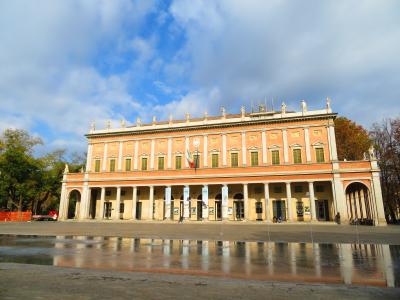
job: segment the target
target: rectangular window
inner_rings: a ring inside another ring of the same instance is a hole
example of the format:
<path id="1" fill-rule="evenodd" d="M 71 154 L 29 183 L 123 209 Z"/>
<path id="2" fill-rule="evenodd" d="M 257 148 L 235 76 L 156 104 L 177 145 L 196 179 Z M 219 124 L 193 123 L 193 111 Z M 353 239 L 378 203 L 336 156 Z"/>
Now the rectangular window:
<path id="1" fill-rule="evenodd" d="M 158 157 L 158 170 L 164 170 L 164 157 Z"/>
<path id="2" fill-rule="evenodd" d="M 238 153 L 231 153 L 231 166 L 234 167 L 238 167 Z"/>
<path id="3" fill-rule="evenodd" d="M 251 166 L 258 166 L 258 152 L 251 152 Z"/>
<path id="4" fill-rule="evenodd" d="M 106 190 L 105 195 L 107 196 L 111 196 L 111 190 Z"/>
<path id="5" fill-rule="evenodd" d="M 101 160 L 97 159 L 95 161 L 95 172 L 100 172 L 100 161 Z"/>
<path id="6" fill-rule="evenodd" d="M 320 193 L 324 192 L 324 186 L 322 185 L 316 185 L 315 188 L 316 192 Z"/>
<path id="7" fill-rule="evenodd" d="M 111 159 L 110 162 L 110 172 L 114 172 L 115 170 L 115 159 Z"/>
<path id="8" fill-rule="evenodd" d="M 315 148 L 316 156 L 317 163 L 318 162 L 323 162 L 325 161 L 324 156 L 324 149 L 322 148 Z"/>
<path id="9" fill-rule="evenodd" d="M 272 159 L 272 163 L 273 165 L 277 165 L 280 164 L 279 150 L 273 150 L 272 152 L 271 150 Z"/>
<path id="10" fill-rule="evenodd" d="M 212 154 L 212 166 L 213 168 L 217 168 L 218 167 L 219 159 L 218 154 Z"/>
<path id="11" fill-rule="evenodd" d="M 126 171 L 130 171 L 131 169 L 131 159 L 129 158 L 128 157 L 125 161 L 125 169 Z"/>
<path id="12" fill-rule="evenodd" d="M 147 170 L 147 159 L 146 157 L 142 157 L 141 162 L 141 169 L 144 170 L 142 171 Z"/>
<path id="13" fill-rule="evenodd" d="M 195 168 L 199 168 L 200 162 L 200 156 L 199 154 L 195 154 L 194 156 L 193 154 L 194 165 L 195 163 Z"/>
<path id="14" fill-rule="evenodd" d="M 297 164 L 302 163 L 301 150 L 302 149 L 293 149 L 293 160 L 295 164 Z"/>
<path id="15" fill-rule="evenodd" d="M 181 169 L 182 167 L 182 156 L 176 156 L 175 159 L 175 168 L 177 169 Z"/>
<path id="16" fill-rule="evenodd" d="M 276 193 L 282 193 L 283 191 L 282 186 L 274 186 L 273 190 L 275 194 Z"/>

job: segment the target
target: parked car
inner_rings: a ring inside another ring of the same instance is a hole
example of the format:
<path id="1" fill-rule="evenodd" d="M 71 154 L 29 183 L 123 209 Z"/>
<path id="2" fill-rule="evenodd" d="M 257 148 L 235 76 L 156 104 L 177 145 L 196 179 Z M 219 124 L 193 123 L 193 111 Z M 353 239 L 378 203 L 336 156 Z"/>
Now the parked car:
<path id="1" fill-rule="evenodd" d="M 58 218 L 58 212 L 54 210 L 50 210 L 47 215 L 33 215 L 32 218 L 33 221 L 56 221 Z"/>

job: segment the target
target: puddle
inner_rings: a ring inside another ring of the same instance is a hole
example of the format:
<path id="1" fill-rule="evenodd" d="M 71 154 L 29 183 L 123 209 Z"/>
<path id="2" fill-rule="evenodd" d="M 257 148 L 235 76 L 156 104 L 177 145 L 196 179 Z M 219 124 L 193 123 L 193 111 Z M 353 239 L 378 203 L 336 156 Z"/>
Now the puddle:
<path id="1" fill-rule="evenodd" d="M 118 271 L 138 271 L 213 276 L 260 280 L 354 284 L 395 287 L 400 287 L 400 246 L 379 244 L 335 244 L 221 241 L 142 239 L 135 238 L 68 236 L 47 237 L 39 236 L 22 236 L 0 235 L 0 262 L 9 262 L 50 265 L 62 267 L 69 267 L 93 269 L 104 269 Z"/>

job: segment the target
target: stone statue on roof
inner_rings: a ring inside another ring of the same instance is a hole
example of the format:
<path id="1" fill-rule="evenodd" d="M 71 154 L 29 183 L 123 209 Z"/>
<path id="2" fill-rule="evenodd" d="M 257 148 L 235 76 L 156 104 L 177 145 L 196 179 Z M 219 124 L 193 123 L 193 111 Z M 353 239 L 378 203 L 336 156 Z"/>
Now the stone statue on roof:
<path id="1" fill-rule="evenodd" d="M 136 125 L 139 127 L 141 126 L 142 122 L 141 123 L 141 119 L 139 116 L 136 121 Z"/>
<path id="2" fill-rule="evenodd" d="M 331 111 L 331 101 L 330 97 L 327 97 L 326 100 L 326 109 L 328 112 Z"/>
<path id="3" fill-rule="evenodd" d="M 126 122 L 123 118 L 120 122 L 121 126 L 121 128 L 125 128 L 126 126 Z"/>
<path id="4" fill-rule="evenodd" d="M 68 164 L 65 164 L 64 173 L 65 174 L 69 173 L 69 169 Z"/>
<path id="5" fill-rule="evenodd" d="M 90 131 L 92 132 L 95 131 L 96 128 L 95 123 L 96 122 L 92 122 L 90 127 Z"/>
<path id="6" fill-rule="evenodd" d="M 302 113 L 308 112 L 307 111 L 307 105 L 305 101 L 306 100 L 301 100 L 301 107 Z"/>
<path id="7" fill-rule="evenodd" d="M 224 119 L 226 116 L 226 111 L 225 107 L 221 107 L 221 114 Z"/>
<path id="8" fill-rule="evenodd" d="M 282 101 L 281 108 L 281 112 L 282 114 L 286 114 L 286 104 L 283 102 Z"/>
<path id="9" fill-rule="evenodd" d="M 245 117 L 245 106 L 241 106 L 240 113 L 241 111 L 241 116 L 244 117 Z"/>
<path id="10" fill-rule="evenodd" d="M 111 129 L 111 120 L 108 120 L 106 124 L 106 128 L 109 129 Z"/>

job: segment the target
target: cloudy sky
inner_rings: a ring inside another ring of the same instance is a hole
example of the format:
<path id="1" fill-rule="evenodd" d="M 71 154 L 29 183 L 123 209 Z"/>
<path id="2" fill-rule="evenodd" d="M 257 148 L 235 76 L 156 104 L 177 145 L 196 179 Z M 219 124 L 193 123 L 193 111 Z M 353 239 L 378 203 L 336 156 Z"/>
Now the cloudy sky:
<path id="1" fill-rule="evenodd" d="M 301 99 L 305 99 L 310 109 L 323 108 L 326 96 L 331 96 L 333 110 L 368 127 L 374 122 L 400 115 L 400 1 L 378 0 L 290 1 L 278 0 L 203 0 L 150 1 L 38 0 L 33 1 L 3 0 L 0 4 L 0 129 L 12 127 L 26 129 L 44 139 L 47 149 L 67 148 L 73 151 L 85 151 L 86 143 L 83 134 L 87 132 L 91 122 L 96 121 L 97 128 L 103 128 L 108 118 L 117 126 L 122 117 L 132 124 L 139 115 L 146 122 L 154 115 L 159 119 L 166 119 L 171 112 L 175 118 L 183 118 L 185 112 L 201 116 L 206 109 L 211 114 L 218 114 L 220 106 L 225 106 L 228 112 L 238 112 L 242 104 L 250 109 L 251 103 L 274 101 L 276 107 L 284 100 L 290 109 L 297 110 Z"/>

